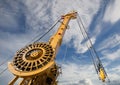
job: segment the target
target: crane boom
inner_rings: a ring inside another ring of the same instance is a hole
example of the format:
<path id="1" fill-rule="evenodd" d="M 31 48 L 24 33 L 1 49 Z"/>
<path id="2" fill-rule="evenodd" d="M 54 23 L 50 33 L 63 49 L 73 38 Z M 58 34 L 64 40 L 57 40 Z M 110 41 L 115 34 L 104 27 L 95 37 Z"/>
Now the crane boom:
<path id="1" fill-rule="evenodd" d="M 68 24 L 70 20 L 71 19 L 75 19 L 77 15 L 77 12 L 72 12 L 74 13 L 65 14 L 67 15 L 62 16 L 63 22 L 61 22 L 60 28 L 59 26 L 57 33 L 56 31 L 55 35 L 52 36 L 49 42 L 52 47 L 57 51 L 61 44 L 62 40 L 63 37 L 66 30 L 68 26 Z"/>
<path id="2" fill-rule="evenodd" d="M 61 23 L 60 27 L 59 27 L 57 32 L 52 36 L 48 42 L 38 42 L 31 44 L 28 45 L 21 49 L 16 53 L 14 57 L 13 62 L 9 62 L 8 64 L 8 68 L 15 76 L 15 78 L 8 84 L 10 85 L 14 85 L 15 82 L 20 78 L 24 79 L 18 84 L 21 85 L 57 85 L 57 80 L 56 82 L 57 76 L 58 76 L 60 72 L 59 73 L 59 68 L 55 62 L 55 58 L 58 50 L 62 42 L 62 39 L 67 28 L 68 24 L 71 19 L 75 19 L 77 16 L 77 12 L 72 12 L 60 17 L 64 20 Z"/>

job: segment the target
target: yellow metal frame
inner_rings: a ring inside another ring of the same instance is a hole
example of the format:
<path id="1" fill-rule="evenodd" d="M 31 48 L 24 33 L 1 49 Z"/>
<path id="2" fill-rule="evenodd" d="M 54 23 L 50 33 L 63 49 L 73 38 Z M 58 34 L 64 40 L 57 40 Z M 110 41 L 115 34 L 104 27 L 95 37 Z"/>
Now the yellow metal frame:
<path id="1" fill-rule="evenodd" d="M 60 27 L 59 27 L 57 32 L 50 38 L 49 42 L 48 42 L 51 47 L 52 45 L 52 49 L 54 50 L 53 60 L 51 60 L 48 64 L 41 68 L 33 71 L 27 72 L 19 71 L 19 69 L 16 69 L 16 68 L 13 63 L 13 62 L 8 63 L 8 68 L 10 71 L 11 72 L 16 76 L 9 84 L 10 85 L 14 85 L 14 84 L 18 79 L 19 78 L 23 78 L 23 79 L 20 83 L 19 85 L 32 85 L 30 84 L 35 85 L 37 84 L 42 85 L 57 85 L 57 83 L 56 79 L 59 74 L 59 69 L 58 71 L 59 67 L 58 67 L 55 62 L 55 58 L 58 50 L 62 42 L 63 37 L 66 30 L 68 26 L 69 21 L 72 19 L 76 19 L 77 15 L 77 12 L 73 12 L 69 13 L 65 15 L 64 15 L 61 17 L 63 21 L 61 21 L 61 23 Z M 31 54 L 32 56 L 30 57 L 34 58 L 41 57 L 41 53 L 39 56 L 38 52 L 39 53 L 38 51 L 36 55 L 36 52 L 35 52 Z M 25 59 L 24 57 L 23 59 Z M 44 52 L 43 53 L 44 55 Z"/>

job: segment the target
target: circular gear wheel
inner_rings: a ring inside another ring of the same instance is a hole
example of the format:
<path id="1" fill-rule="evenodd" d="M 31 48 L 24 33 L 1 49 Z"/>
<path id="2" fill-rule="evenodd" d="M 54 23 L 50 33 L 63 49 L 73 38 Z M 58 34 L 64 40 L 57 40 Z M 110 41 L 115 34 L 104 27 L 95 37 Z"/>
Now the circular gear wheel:
<path id="1" fill-rule="evenodd" d="M 33 71 L 41 68 L 48 64 L 50 61 L 54 59 L 54 51 L 52 47 L 52 46 L 47 43 L 42 43 L 38 42 L 40 43 L 34 43 L 27 46 L 19 50 L 16 54 L 13 61 L 13 64 L 16 69 L 22 71 L 28 71 L 26 72 L 30 71 Z"/>

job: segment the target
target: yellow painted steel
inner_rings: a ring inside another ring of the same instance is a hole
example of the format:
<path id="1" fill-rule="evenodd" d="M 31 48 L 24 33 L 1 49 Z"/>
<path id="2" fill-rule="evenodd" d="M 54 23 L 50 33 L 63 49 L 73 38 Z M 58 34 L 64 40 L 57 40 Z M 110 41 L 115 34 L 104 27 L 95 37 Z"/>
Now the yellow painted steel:
<path id="1" fill-rule="evenodd" d="M 14 84 L 19 78 L 23 78 L 23 80 L 18 84 L 21 85 L 57 85 L 57 81 L 56 80 L 58 76 L 60 73 L 59 67 L 55 62 L 55 58 L 58 50 L 62 42 L 62 39 L 66 30 L 68 26 L 68 24 L 71 19 L 75 19 L 77 16 L 77 12 L 72 12 L 67 14 L 63 16 L 62 15 L 62 19 L 60 27 L 59 27 L 57 32 L 53 35 L 47 43 L 41 42 L 34 43 L 26 46 L 18 51 L 15 55 L 13 62 L 9 62 L 8 64 L 8 68 L 15 76 L 15 78 L 8 84 L 10 85 L 14 85 Z"/>
<path id="2" fill-rule="evenodd" d="M 56 31 L 55 35 L 52 36 L 49 41 L 50 45 L 52 45 L 53 48 L 57 51 L 60 45 L 61 45 L 62 39 L 66 30 L 68 26 L 68 24 L 70 20 L 71 19 L 75 19 L 77 16 L 77 12 L 74 12 L 67 14 L 63 16 L 62 15 L 63 21 L 61 23 L 60 28 L 59 26 L 57 33 Z"/>
<path id="3" fill-rule="evenodd" d="M 105 82 L 106 76 L 105 72 L 104 72 L 103 68 L 100 68 L 99 76 L 102 81 Z"/>

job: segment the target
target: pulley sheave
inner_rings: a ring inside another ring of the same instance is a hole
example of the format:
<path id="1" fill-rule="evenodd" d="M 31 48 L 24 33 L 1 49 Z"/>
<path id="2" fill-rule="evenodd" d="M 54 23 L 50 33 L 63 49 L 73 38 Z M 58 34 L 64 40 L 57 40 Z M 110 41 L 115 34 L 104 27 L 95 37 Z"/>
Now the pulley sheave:
<path id="1" fill-rule="evenodd" d="M 39 74 L 39 75 L 43 72 L 44 72 L 52 66 L 53 66 L 55 62 L 54 61 L 55 56 L 55 52 L 51 45 L 49 43 L 45 43 L 37 42 L 38 43 L 34 43 L 26 46 L 18 51 L 17 52 L 15 55 L 14 60 L 13 58 L 13 63 L 10 63 L 9 66 L 9 70 L 14 74 L 22 77 L 26 76 L 30 76 Z"/>
<path id="2" fill-rule="evenodd" d="M 43 67 L 44 66 L 49 63 L 50 60 L 53 59 L 54 52 L 52 48 L 49 44 L 45 43 L 33 43 L 35 44 L 31 44 L 23 48 L 17 52 L 14 58 L 13 63 L 16 69 L 17 68 L 18 70 L 25 71 L 31 71 L 36 70 Z"/>

